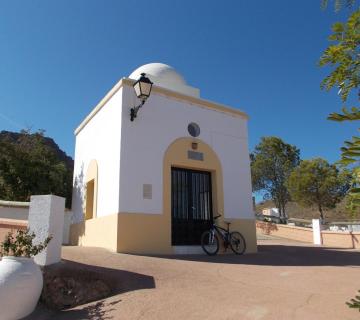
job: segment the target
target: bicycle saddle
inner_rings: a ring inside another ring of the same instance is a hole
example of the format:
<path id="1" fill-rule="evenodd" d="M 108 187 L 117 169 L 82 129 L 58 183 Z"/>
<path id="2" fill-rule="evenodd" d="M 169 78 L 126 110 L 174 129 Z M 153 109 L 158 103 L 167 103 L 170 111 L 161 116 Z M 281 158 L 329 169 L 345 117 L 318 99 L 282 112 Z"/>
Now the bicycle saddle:
<path id="1" fill-rule="evenodd" d="M 230 225 L 231 223 L 232 222 L 224 221 L 225 224 Z"/>

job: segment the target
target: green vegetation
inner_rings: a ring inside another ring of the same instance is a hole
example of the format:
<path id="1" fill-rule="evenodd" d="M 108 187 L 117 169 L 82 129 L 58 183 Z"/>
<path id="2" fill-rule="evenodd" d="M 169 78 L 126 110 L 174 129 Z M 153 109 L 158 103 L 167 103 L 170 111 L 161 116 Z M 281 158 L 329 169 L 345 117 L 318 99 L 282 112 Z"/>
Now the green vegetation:
<path id="1" fill-rule="evenodd" d="M 59 149 L 52 139 L 45 137 L 42 131 L 34 133 L 24 131 L 17 133 L 2 131 L 0 134 L 0 199 L 14 201 L 29 201 L 31 195 L 48 194 L 53 194 L 66 197 L 66 205 L 69 209 L 71 205 L 73 165 L 72 159 Z"/>
<path id="2" fill-rule="evenodd" d="M 324 89 L 329 90 L 335 87 L 339 89 L 339 94 L 343 103 L 347 101 L 350 94 L 356 92 L 358 102 L 360 95 L 358 88 L 360 84 L 360 9 L 353 11 L 345 23 L 338 22 L 332 25 L 333 34 L 328 38 L 333 43 L 326 49 L 321 57 L 320 62 L 320 66 L 329 66 L 334 70 L 322 81 L 321 86 Z M 360 207 L 360 191 L 359 184 L 360 170 L 358 165 L 360 157 L 360 137 L 354 135 L 351 141 L 345 141 L 345 145 L 341 150 L 341 163 L 344 165 L 354 165 L 353 186 L 349 191 L 347 198 L 348 204 L 347 208 L 354 214 Z M 342 113 L 331 113 L 327 119 L 335 121 L 356 121 L 360 120 L 360 110 L 358 106 L 353 106 L 349 109 L 345 107 L 342 108 Z M 356 1 L 344 1 L 336 0 L 335 5 L 337 10 L 345 5 L 349 7 L 353 7 Z M 326 6 L 329 1 L 323 1 Z"/>
<path id="3" fill-rule="evenodd" d="M 345 7 L 350 8 L 355 4 L 355 0 L 334 0 L 334 8 L 336 12 L 338 11 L 345 6 Z M 326 9 L 328 5 L 329 0 L 322 0 L 321 3 L 321 7 L 324 9 Z"/>
<path id="4" fill-rule="evenodd" d="M 319 158 L 315 159 L 302 161 L 300 165 L 291 172 L 286 184 L 292 199 L 304 207 L 316 207 L 320 214 L 320 218 L 324 220 L 324 210 L 334 208 L 344 197 L 350 186 L 351 175 L 347 171 L 339 172 L 335 165 L 329 164 L 326 160 Z"/>
<path id="5" fill-rule="evenodd" d="M 4 240 L 0 245 L 1 251 L 1 256 L 6 256 L 25 257 L 29 258 L 36 255 L 44 250 L 52 238 L 51 236 L 47 237 L 42 243 L 38 243 L 37 245 L 33 244 L 33 241 L 36 236 L 34 232 L 30 233 L 28 229 L 24 230 L 17 230 L 15 237 L 12 232 L 8 233 Z"/>
<path id="6" fill-rule="evenodd" d="M 318 217 L 319 215 L 318 209 L 315 207 L 306 207 L 302 206 L 296 202 L 291 200 L 286 205 L 286 211 L 288 218 L 290 218 L 310 220 Z M 329 221 L 344 221 L 349 220 L 349 214 L 346 208 L 346 200 L 344 199 L 338 203 L 335 208 L 327 209 L 325 211 L 325 219 Z M 263 209 L 275 207 L 275 204 L 270 200 L 266 200 L 261 202 L 256 205 L 256 213 L 261 214 Z M 360 215 L 354 217 L 355 219 L 360 217 Z"/>
<path id="7" fill-rule="evenodd" d="M 350 302 L 346 302 L 346 303 L 350 308 L 354 308 L 359 309 L 359 313 L 360 311 L 360 295 L 357 295 L 358 296 L 354 296 L 356 297 L 352 299 L 351 300 Z M 358 291 L 359 293 L 360 294 L 360 290 Z"/>
<path id="8" fill-rule="evenodd" d="M 351 14 L 347 22 L 346 23 L 336 22 L 332 27 L 333 33 L 329 36 L 329 40 L 335 43 L 326 48 L 320 59 L 320 66 L 330 66 L 334 70 L 322 81 L 321 86 L 324 89 L 329 90 L 335 87 L 339 89 L 339 94 L 343 102 L 346 102 L 352 89 L 357 89 L 360 83 L 360 63 L 359 56 L 360 34 L 360 9 Z"/>
<path id="9" fill-rule="evenodd" d="M 277 208 L 279 208 L 280 217 L 282 218 L 286 217 L 285 207 L 287 202 L 290 200 L 290 195 L 286 186 L 286 181 L 294 168 L 298 165 L 300 160 L 299 151 L 295 146 L 286 143 L 277 137 L 263 137 L 260 142 L 255 148 L 254 152 L 250 155 L 251 159 L 251 167 L 253 191 L 265 191 L 265 198 L 273 200 Z"/>

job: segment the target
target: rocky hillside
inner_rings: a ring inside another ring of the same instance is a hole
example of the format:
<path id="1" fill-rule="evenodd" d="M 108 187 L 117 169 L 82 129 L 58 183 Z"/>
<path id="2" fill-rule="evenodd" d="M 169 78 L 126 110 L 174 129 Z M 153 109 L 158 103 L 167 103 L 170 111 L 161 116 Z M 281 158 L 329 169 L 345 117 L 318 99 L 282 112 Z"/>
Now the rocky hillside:
<path id="1" fill-rule="evenodd" d="M 66 205 L 69 209 L 71 205 L 72 185 L 72 181 L 74 161 L 62 150 L 59 147 L 52 138 L 44 136 L 44 132 L 41 131 L 33 133 L 26 131 L 17 132 L 1 131 L 0 134 L 0 199 L 14 201 L 29 201 L 31 195 L 38 194 L 55 194 L 66 198 Z"/>
<path id="2" fill-rule="evenodd" d="M 64 161 L 69 169 L 73 170 L 73 167 L 74 163 L 73 159 L 69 156 L 62 150 L 59 147 L 52 138 L 43 136 L 42 138 L 45 145 L 46 145 L 55 153 L 57 157 L 60 161 Z M 24 137 L 27 133 L 12 132 L 2 130 L 4 131 L 0 131 L 0 141 L 9 141 L 15 143 L 22 137 Z"/>

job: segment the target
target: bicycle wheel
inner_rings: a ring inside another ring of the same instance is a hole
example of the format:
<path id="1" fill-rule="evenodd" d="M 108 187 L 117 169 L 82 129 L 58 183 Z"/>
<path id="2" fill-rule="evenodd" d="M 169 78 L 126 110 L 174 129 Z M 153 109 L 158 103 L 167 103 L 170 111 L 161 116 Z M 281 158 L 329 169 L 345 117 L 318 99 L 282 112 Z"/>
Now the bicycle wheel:
<path id="1" fill-rule="evenodd" d="M 230 246 L 233 252 L 236 254 L 240 255 L 244 253 L 246 249 L 246 243 L 244 238 L 239 232 L 235 231 L 230 233 Z"/>
<path id="2" fill-rule="evenodd" d="M 214 255 L 216 255 L 219 249 L 219 240 L 217 235 L 212 231 L 206 231 L 202 234 L 201 239 L 201 244 L 202 248 L 205 252 L 207 254 L 211 256 Z"/>

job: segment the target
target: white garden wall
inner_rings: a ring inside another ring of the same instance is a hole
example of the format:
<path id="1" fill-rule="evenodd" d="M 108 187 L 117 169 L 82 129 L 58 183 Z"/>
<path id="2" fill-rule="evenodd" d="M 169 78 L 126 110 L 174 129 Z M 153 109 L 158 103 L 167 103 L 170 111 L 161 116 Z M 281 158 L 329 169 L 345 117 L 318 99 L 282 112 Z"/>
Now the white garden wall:
<path id="1" fill-rule="evenodd" d="M 5 219 L 7 222 L 9 224 L 13 223 L 15 226 L 19 220 L 23 221 L 25 224 L 28 220 L 29 214 L 29 210 L 30 202 L 24 202 L 8 201 L 0 200 L 0 219 Z M 72 212 L 65 208 L 64 214 L 63 237 L 62 244 L 69 244 L 69 236 L 70 238 L 69 232 L 72 219 Z M 16 227 L 13 228 L 16 229 Z"/>
<path id="2" fill-rule="evenodd" d="M 28 219 L 29 207 L 29 202 L 24 202 L 4 201 L 0 200 L 0 218 L 9 219 L 23 220 L 27 220 Z"/>

